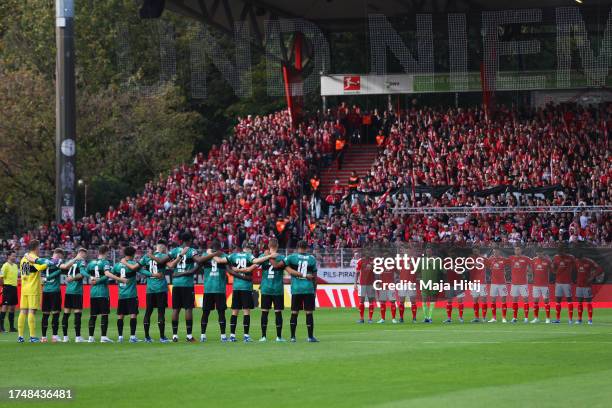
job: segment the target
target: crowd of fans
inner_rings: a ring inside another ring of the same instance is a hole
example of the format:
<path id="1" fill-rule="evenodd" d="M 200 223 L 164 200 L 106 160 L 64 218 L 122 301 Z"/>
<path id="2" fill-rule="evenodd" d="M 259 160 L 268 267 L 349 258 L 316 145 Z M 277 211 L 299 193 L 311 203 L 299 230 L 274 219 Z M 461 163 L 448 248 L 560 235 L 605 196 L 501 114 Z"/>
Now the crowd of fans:
<path id="1" fill-rule="evenodd" d="M 358 247 L 374 240 L 386 241 L 543 243 L 585 241 L 596 244 L 612 243 L 612 218 L 606 213 L 581 212 L 489 214 L 477 211 L 466 214 L 411 215 L 397 210 L 406 207 L 484 207 L 530 205 L 611 205 L 612 159 L 608 131 L 612 126 L 612 104 L 592 108 L 549 106 L 542 109 L 521 111 L 503 107 L 488 117 L 482 109 L 441 109 L 415 108 L 399 112 L 367 112 L 341 104 L 336 109 L 312 115 L 296 129 L 292 129 L 288 112 L 284 111 L 260 117 L 239 118 L 232 135 L 205 154 L 199 153 L 191 165 L 184 165 L 146 184 L 142 193 L 123 200 L 103 214 L 90 215 L 77 222 L 53 223 L 2 243 L 2 247 L 15 247 L 35 238 L 40 240 L 45 248 L 86 246 L 91 247 L 103 243 L 117 245 L 127 242 L 143 246 L 162 237 L 175 242 L 181 230 L 191 230 L 199 246 L 216 237 L 229 249 L 247 239 L 262 245 L 272 236 L 277 236 L 285 247 L 292 247 L 302 235 L 316 248 Z M 322 194 L 307 182 L 337 157 L 337 140 L 348 143 L 377 142 L 379 153 L 369 172 L 356 181 L 339 180 L 329 193 Z M 481 193 L 498 185 L 522 189 L 550 187 L 545 194 Z M 450 187 L 442 194 L 424 194 L 418 187 Z"/>

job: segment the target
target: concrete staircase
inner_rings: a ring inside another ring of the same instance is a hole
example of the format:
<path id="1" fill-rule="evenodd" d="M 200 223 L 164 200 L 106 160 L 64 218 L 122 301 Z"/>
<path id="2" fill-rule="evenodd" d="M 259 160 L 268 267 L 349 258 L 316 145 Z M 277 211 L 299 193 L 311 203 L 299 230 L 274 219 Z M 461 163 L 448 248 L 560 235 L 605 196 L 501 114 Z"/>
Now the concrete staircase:
<path id="1" fill-rule="evenodd" d="M 320 176 L 321 181 L 320 188 L 322 198 L 327 195 L 336 179 L 340 180 L 341 185 L 346 186 L 352 171 L 355 170 L 358 176 L 362 177 L 370 170 L 371 166 L 377 155 L 378 149 L 376 145 L 351 145 L 345 152 L 342 169 L 338 170 L 336 161 L 333 162 L 331 166 L 323 170 Z"/>

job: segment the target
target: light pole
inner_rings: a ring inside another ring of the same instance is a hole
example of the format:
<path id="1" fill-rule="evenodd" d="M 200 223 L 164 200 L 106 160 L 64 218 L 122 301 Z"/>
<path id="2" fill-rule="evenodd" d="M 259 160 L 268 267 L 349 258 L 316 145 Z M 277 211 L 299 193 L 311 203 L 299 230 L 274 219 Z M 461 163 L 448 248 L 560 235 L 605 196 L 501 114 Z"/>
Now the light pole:
<path id="1" fill-rule="evenodd" d="M 77 181 L 79 187 L 83 187 L 84 189 L 84 202 L 83 206 L 84 210 L 83 214 L 84 218 L 87 214 L 87 198 L 88 186 L 86 182 L 82 179 L 79 179 L 78 182 Z"/>
<path id="2" fill-rule="evenodd" d="M 56 36 L 57 52 L 56 75 L 56 204 L 56 221 L 74 219 L 75 199 L 76 129 L 75 84 L 74 20 L 74 0 L 56 0 Z"/>

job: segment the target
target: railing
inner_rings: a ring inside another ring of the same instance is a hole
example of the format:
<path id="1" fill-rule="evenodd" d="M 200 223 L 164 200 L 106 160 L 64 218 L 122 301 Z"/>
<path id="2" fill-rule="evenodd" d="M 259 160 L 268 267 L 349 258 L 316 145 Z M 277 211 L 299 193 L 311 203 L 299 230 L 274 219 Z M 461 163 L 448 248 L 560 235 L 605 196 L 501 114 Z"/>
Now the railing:
<path id="1" fill-rule="evenodd" d="M 476 214 L 493 214 L 528 213 L 578 213 L 582 212 L 597 213 L 608 213 L 612 212 L 612 206 L 606 205 L 604 206 L 487 206 L 465 207 L 397 207 L 393 208 L 393 213 L 404 214 L 423 214 L 427 215 L 434 214 L 455 214 L 459 215 Z"/>

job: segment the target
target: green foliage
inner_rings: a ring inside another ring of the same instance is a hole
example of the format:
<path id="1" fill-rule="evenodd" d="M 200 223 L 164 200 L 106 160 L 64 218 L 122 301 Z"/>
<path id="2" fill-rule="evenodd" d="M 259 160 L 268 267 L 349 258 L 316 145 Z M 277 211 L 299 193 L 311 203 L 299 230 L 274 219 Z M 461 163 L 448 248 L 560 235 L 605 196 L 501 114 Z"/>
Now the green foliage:
<path id="1" fill-rule="evenodd" d="M 284 107 L 284 98 L 268 98 L 266 88 L 266 65 L 261 50 L 253 49 L 253 97 L 239 100 L 207 55 L 206 64 L 208 95 L 206 100 L 189 99 L 191 85 L 190 44 L 197 27 L 195 21 L 166 12 L 161 20 L 139 20 L 138 3 L 132 0 L 75 0 L 75 34 L 77 90 L 77 179 L 84 179 L 88 187 L 88 212 L 102 211 L 126 196 L 136 194 L 146 182 L 190 159 L 195 152 L 205 150 L 222 139 L 231 129 L 237 116 L 268 113 Z M 2 0 L 0 5 L 0 151 L 0 199 L 7 204 L 0 210 L 0 237 L 50 221 L 54 217 L 55 173 L 55 0 Z M 145 97 L 129 90 L 127 84 L 136 82 L 145 85 L 155 84 L 160 77 L 159 29 L 173 29 L 177 62 L 177 73 L 172 85 L 165 86 L 156 96 Z M 235 49 L 232 37 L 212 30 L 231 60 Z M 81 215 L 83 192 L 80 188 L 77 200 L 77 215 Z M 121 64 L 120 57 L 128 52 L 128 64 Z"/>

